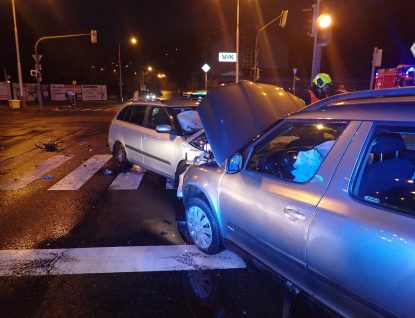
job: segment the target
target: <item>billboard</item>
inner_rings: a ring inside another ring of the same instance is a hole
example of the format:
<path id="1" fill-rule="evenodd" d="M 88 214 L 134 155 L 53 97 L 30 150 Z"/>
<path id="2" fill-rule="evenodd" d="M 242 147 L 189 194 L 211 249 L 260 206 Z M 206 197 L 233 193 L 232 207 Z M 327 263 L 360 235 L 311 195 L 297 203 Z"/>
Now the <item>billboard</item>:
<path id="1" fill-rule="evenodd" d="M 91 100 L 107 100 L 107 94 L 106 85 L 82 85 L 82 98 L 84 101 Z"/>
<path id="2" fill-rule="evenodd" d="M 76 96 L 76 100 L 107 100 L 107 89 L 106 85 L 82 85 L 60 84 L 41 84 L 43 101 L 60 101 L 73 100 L 74 93 Z M 37 83 L 24 83 L 23 85 L 27 101 L 38 101 L 39 92 Z M 5 82 L 0 82 L 0 100 L 8 100 L 8 84 Z M 19 83 L 12 83 L 13 93 L 14 99 L 19 99 L 20 93 L 19 95 L 20 90 Z"/>
<path id="3" fill-rule="evenodd" d="M 237 54 L 235 53 L 220 52 L 219 55 L 219 62 L 236 62 L 237 60 Z"/>
<path id="4" fill-rule="evenodd" d="M 9 83 L 5 82 L 0 82 L 0 100 L 8 100 L 12 98 L 10 97 L 9 96 L 9 92 L 10 88 Z"/>

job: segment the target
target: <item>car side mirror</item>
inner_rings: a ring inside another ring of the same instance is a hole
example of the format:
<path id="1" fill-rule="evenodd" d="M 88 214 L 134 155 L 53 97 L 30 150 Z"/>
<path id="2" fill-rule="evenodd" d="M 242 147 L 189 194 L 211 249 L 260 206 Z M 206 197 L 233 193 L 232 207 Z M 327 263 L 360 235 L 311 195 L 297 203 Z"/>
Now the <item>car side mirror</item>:
<path id="1" fill-rule="evenodd" d="M 171 133 L 172 129 L 170 125 L 163 124 L 156 126 L 156 132 L 161 133 Z"/>
<path id="2" fill-rule="evenodd" d="M 242 155 L 238 153 L 235 154 L 225 160 L 224 164 L 225 172 L 229 174 L 232 174 L 240 172 L 242 168 Z"/>

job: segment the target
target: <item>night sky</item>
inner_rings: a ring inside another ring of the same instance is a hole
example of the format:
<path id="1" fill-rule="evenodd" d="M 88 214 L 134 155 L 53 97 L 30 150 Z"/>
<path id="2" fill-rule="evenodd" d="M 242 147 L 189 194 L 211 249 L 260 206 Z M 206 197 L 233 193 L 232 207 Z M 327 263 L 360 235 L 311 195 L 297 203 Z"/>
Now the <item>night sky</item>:
<path id="1" fill-rule="evenodd" d="M 35 81 L 29 76 L 29 70 L 34 68 L 32 55 L 36 41 L 45 36 L 86 33 L 93 29 L 98 31 L 98 44 L 91 44 L 89 37 L 43 41 L 39 46 L 39 54 L 43 54 L 42 62 L 50 67 L 45 69 L 53 80 L 66 80 L 63 75 L 85 60 L 89 63 L 112 60 L 116 63 L 118 56 L 118 43 L 134 35 L 139 39 L 139 46 L 132 48 L 123 43 L 123 54 L 128 58 L 139 60 L 142 66 L 150 63 L 170 73 L 170 78 L 181 75 L 184 79 L 197 64 L 203 64 L 193 49 L 208 31 L 236 28 L 236 0 L 79 0 L 15 0 L 22 69 L 24 81 Z M 372 53 L 375 46 L 383 49 L 383 67 L 393 67 L 402 63 L 415 64 L 415 59 L 409 50 L 415 39 L 415 0 L 335 0 L 335 20 L 332 42 L 323 52 L 322 70 L 340 78 L 370 78 Z M 289 10 L 287 25 L 283 30 L 276 23 L 269 28 L 290 45 L 289 68 L 298 67 L 300 76 L 307 76 L 311 71 L 312 49 L 312 38 L 308 37 L 303 27 L 301 9 L 312 8 L 313 0 L 240 0 L 240 28 L 247 24 L 264 25 L 285 10 Z M 12 81 L 17 81 L 17 65 L 11 0 L 0 0 L 0 7 L 0 65 L 2 69 L 0 81 L 4 81 L 4 67 L 12 77 Z M 164 52 L 173 52 L 177 47 L 176 56 L 169 55 L 182 67 L 170 67 L 172 63 Z M 56 69 L 58 64 L 62 72 Z"/>

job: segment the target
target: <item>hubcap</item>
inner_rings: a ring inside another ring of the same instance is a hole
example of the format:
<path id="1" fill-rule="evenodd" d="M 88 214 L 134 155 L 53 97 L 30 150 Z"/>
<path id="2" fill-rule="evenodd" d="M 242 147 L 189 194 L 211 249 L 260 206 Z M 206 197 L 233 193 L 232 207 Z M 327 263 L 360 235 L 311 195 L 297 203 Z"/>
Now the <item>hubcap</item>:
<path id="1" fill-rule="evenodd" d="M 196 206 L 191 206 L 186 213 L 187 217 L 187 224 L 190 237 L 191 236 L 194 243 L 197 247 L 208 249 L 212 242 L 212 232 L 211 225 L 204 211 L 200 208 Z"/>

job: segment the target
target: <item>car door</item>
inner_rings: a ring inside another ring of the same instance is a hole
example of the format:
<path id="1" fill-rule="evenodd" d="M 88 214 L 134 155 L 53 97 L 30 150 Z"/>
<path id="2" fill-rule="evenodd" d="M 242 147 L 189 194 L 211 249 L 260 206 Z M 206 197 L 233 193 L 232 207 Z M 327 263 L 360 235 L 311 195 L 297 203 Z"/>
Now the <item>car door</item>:
<path id="1" fill-rule="evenodd" d="M 313 281 L 315 296 L 321 299 L 347 316 L 373 317 L 378 316 L 414 317 L 415 309 L 414 297 L 415 293 L 415 191 L 414 183 L 415 151 L 415 126 L 413 122 L 394 126 L 390 123 L 378 123 L 364 122 L 360 128 L 344 155 L 326 193 L 317 208 L 311 224 L 307 251 L 308 267 Z"/>
<path id="2" fill-rule="evenodd" d="M 142 139 L 143 157 L 145 166 L 161 174 L 174 178 L 175 168 L 175 164 L 174 159 L 176 147 L 176 140 L 177 136 L 173 130 L 172 133 L 159 133 L 156 131 L 156 127 L 161 124 L 168 125 L 173 128 L 172 123 L 164 107 L 154 106 L 150 108 L 148 119 L 146 124 L 146 128 L 143 133 Z"/>
<path id="3" fill-rule="evenodd" d="M 142 136 L 143 126 L 147 105 L 133 105 L 131 108 L 131 113 L 129 117 L 129 121 L 124 121 L 124 124 L 122 128 L 123 132 L 123 137 L 127 154 L 127 158 L 135 163 L 139 164 L 143 164 L 142 143 Z"/>
<path id="4" fill-rule="evenodd" d="M 323 122 L 312 121 L 302 122 L 285 121 L 278 129 L 256 145 L 252 151 L 245 169 L 236 174 L 225 174 L 220 182 L 219 195 L 219 211 L 225 238 L 231 241 L 291 281 L 310 291 L 306 270 L 306 244 L 309 224 L 315 208 L 323 194 L 337 165 L 343 151 L 349 142 L 358 125 L 341 122 L 327 125 Z M 302 151 L 310 154 L 317 150 L 314 146 L 322 137 L 326 138 L 332 148 L 322 156 L 316 166 L 310 165 L 307 169 L 311 171 L 306 181 L 300 172 L 295 178 L 287 162 L 285 166 L 278 167 L 284 159 L 288 161 L 303 156 Z M 324 125 L 328 133 L 318 130 Z"/>

